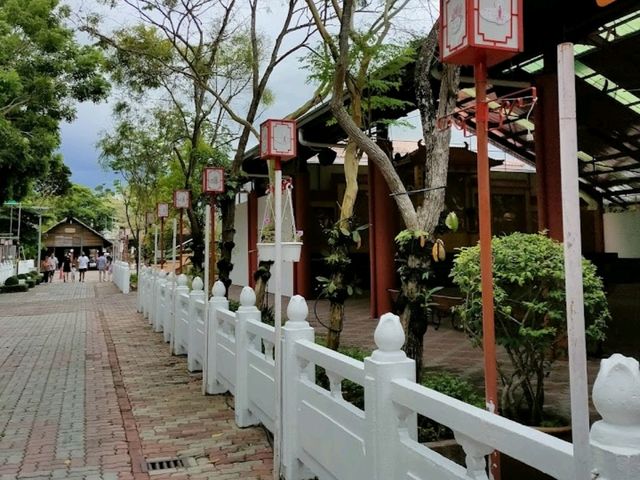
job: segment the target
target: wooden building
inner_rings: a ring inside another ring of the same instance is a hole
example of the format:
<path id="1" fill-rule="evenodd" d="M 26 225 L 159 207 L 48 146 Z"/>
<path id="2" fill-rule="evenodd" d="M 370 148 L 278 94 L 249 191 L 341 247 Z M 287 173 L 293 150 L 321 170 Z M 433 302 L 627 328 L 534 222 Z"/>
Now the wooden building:
<path id="1" fill-rule="evenodd" d="M 43 249 L 50 253 L 52 250 L 59 259 L 66 253 L 72 251 L 76 256 L 83 251 L 89 256 L 95 255 L 96 252 L 112 248 L 112 242 L 108 240 L 97 231 L 75 218 L 66 218 L 53 226 L 43 233 L 42 238 Z"/>

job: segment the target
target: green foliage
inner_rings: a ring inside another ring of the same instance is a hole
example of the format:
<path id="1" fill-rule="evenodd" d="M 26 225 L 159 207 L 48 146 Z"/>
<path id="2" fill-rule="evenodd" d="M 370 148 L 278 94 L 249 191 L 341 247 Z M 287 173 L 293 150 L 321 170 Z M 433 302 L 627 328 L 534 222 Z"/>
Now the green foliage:
<path id="1" fill-rule="evenodd" d="M 504 237 L 494 237 L 492 241 L 493 261 L 496 341 L 506 349 L 511 360 L 511 368 L 499 367 L 503 391 L 501 398 L 501 409 L 507 416 L 532 424 L 540 424 L 544 402 L 544 380 L 558 354 L 564 352 L 567 340 L 563 249 L 562 245 L 543 234 L 515 233 Z M 462 248 L 455 261 L 451 275 L 466 301 L 457 309 L 464 326 L 476 345 L 482 342 L 482 310 L 479 247 Z M 588 260 L 583 260 L 584 311 L 588 338 L 598 342 L 604 339 L 606 326 L 610 316 L 601 279 L 597 277 L 595 267 Z"/>
<path id="2" fill-rule="evenodd" d="M 320 287 L 322 297 L 329 299 L 332 303 L 343 304 L 348 297 L 361 294 L 362 290 L 358 286 L 358 280 L 351 268 L 350 252 L 352 248 L 359 248 L 361 243 L 361 232 L 368 228 L 368 224 L 356 226 L 356 221 L 353 217 L 345 221 L 339 221 L 322 229 L 329 247 L 329 252 L 325 254 L 323 260 L 330 274 L 329 278 L 321 276 L 316 277 Z"/>
<path id="3" fill-rule="evenodd" d="M 482 393 L 472 384 L 460 376 L 446 372 L 437 371 L 439 372 L 430 372 L 424 375 L 420 383 L 424 386 L 479 408 L 485 408 L 485 401 Z M 453 438 L 453 433 L 449 428 L 426 417 L 418 415 L 418 438 L 419 442 L 430 442 Z"/>
<path id="4" fill-rule="evenodd" d="M 0 55 L 0 203 L 10 198 L 18 200 L 26 195 L 35 180 L 46 179 L 48 175 L 56 176 L 62 190 L 68 185 L 68 169 L 63 169 L 59 156 L 55 153 L 60 144 L 59 124 L 64 121 L 71 121 L 75 114 L 75 101 L 97 101 L 103 99 L 108 92 L 108 84 L 99 71 L 102 61 L 100 54 L 91 46 L 80 46 L 75 42 L 72 31 L 64 25 L 70 9 L 59 6 L 58 0 L 6 0 L 0 3 L 0 42 L 3 46 Z"/>
<path id="5" fill-rule="evenodd" d="M 24 292 L 28 291 L 29 287 L 27 284 L 7 285 L 5 283 L 5 286 L 0 287 L 0 291 L 3 293 Z"/>
<path id="6" fill-rule="evenodd" d="M 19 284 L 19 278 L 16 276 L 11 276 L 6 279 L 4 285 L 7 286 L 14 286 Z"/>
<path id="7" fill-rule="evenodd" d="M 112 227 L 115 207 L 114 208 L 113 193 L 111 190 L 98 187 L 94 191 L 86 186 L 75 184 L 74 183 L 65 196 L 51 199 L 51 210 L 48 212 L 56 222 L 66 218 L 74 217 L 98 231 L 106 230 Z"/>

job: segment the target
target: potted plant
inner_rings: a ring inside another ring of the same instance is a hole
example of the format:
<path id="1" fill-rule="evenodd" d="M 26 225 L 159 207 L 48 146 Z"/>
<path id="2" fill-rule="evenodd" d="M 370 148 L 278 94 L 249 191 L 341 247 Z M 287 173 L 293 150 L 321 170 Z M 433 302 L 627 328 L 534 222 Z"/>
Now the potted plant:
<path id="1" fill-rule="evenodd" d="M 296 229 L 295 218 L 293 208 L 291 191 L 292 191 L 291 179 L 285 179 L 282 185 L 283 196 L 282 221 L 282 261 L 288 261 L 295 262 L 299 261 L 302 247 L 302 238 L 303 232 Z M 270 188 L 267 198 L 266 206 L 260 233 L 260 239 L 257 245 L 259 257 L 261 261 L 275 261 L 275 209 L 273 192 L 273 188 Z"/>
<path id="2" fill-rule="evenodd" d="M 499 364 L 498 371 L 502 387 L 499 402 L 500 412 L 507 417 L 528 425 L 543 426 L 544 381 L 550 372 L 553 363 L 566 349 L 567 337 L 563 245 L 542 233 L 536 234 L 515 233 L 504 237 L 494 237 L 492 241 L 496 343 L 504 348 L 509 359 L 509 365 Z M 476 345 L 482 345 L 482 311 L 479 246 L 462 248 L 455 261 L 451 275 L 455 284 L 460 288 L 464 301 L 457 309 L 464 327 Z M 584 307 L 587 339 L 601 342 L 605 336 L 604 331 L 610 316 L 602 282 L 593 264 L 583 258 Z"/>

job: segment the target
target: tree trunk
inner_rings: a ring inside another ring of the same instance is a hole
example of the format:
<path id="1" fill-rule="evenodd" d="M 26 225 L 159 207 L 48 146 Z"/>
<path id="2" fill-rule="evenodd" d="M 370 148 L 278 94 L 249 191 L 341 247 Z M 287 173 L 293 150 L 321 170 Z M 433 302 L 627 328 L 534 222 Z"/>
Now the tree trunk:
<path id="1" fill-rule="evenodd" d="M 231 262 L 233 249 L 235 245 L 234 241 L 235 229 L 235 198 L 221 202 L 222 228 L 220 248 L 220 257 L 217 263 L 218 279 L 224 283 L 227 294 L 231 283 L 230 274 L 233 268 L 233 263 Z"/>
<path id="2" fill-rule="evenodd" d="M 195 212 L 192 208 L 186 210 L 189 219 L 192 241 L 192 249 L 193 253 L 192 260 L 192 266 L 198 270 L 202 270 L 202 266 L 204 261 L 204 246 L 203 229 Z"/>
<path id="3" fill-rule="evenodd" d="M 333 350 L 338 350 L 340 343 L 340 336 L 343 326 L 344 308 L 344 304 L 333 302 L 330 307 L 329 329 L 327 336 L 327 347 Z"/>

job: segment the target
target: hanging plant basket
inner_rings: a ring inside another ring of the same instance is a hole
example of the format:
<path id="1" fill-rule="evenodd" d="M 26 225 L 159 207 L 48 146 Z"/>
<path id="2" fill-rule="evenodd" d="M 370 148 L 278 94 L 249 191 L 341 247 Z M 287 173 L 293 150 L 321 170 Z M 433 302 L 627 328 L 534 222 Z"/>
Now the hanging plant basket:
<path id="1" fill-rule="evenodd" d="M 303 232 L 296 229 L 295 219 L 292 201 L 292 190 L 293 188 L 290 177 L 283 180 L 281 188 L 282 188 L 282 259 L 283 261 L 298 262 L 300 258 L 302 246 L 301 236 Z M 267 197 L 266 206 L 260 231 L 260 240 L 257 244 L 258 254 L 261 261 L 275 261 L 275 202 L 273 186 L 270 186 Z"/>
<path id="2" fill-rule="evenodd" d="M 282 242 L 282 261 L 298 262 L 300 258 L 302 246 L 302 242 Z M 275 243 L 257 243 L 258 254 L 261 261 L 275 261 Z"/>

